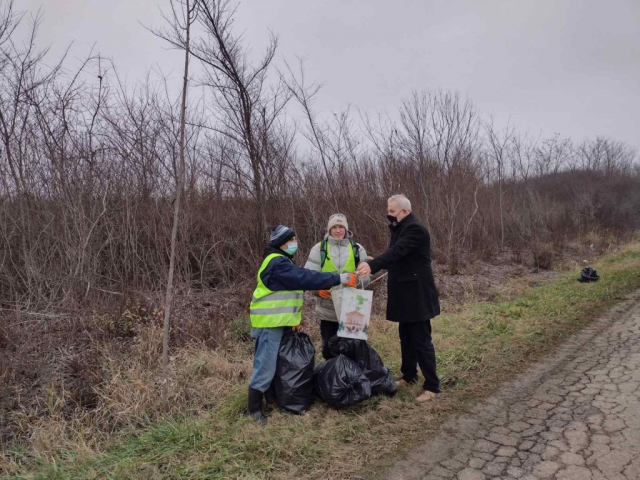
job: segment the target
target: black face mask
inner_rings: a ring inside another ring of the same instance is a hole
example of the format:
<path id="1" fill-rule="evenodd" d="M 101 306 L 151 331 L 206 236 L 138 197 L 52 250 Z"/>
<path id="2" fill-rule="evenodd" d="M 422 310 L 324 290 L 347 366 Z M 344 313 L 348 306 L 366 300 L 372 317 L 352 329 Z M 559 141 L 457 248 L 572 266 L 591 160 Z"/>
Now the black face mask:
<path id="1" fill-rule="evenodd" d="M 392 225 L 397 225 L 398 221 L 396 216 L 387 215 L 387 218 Z"/>

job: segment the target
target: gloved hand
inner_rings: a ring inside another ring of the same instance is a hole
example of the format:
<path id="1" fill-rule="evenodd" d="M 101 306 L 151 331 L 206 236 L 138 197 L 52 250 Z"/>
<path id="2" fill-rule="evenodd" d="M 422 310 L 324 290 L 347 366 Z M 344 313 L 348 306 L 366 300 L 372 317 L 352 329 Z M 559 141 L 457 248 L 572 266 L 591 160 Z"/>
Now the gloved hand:
<path id="1" fill-rule="evenodd" d="M 324 299 L 327 299 L 331 297 L 331 291 L 329 290 L 318 290 L 317 292 L 320 297 Z"/>
<path id="2" fill-rule="evenodd" d="M 357 285 L 357 277 L 355 273 L 342 273 L 340 276 L 341 284 L 348 287 L 353 287 L 354 289 Z"/>
<path id="3" fill-rule="evenodd" d="M 299 323 L 299 325 L 293 326 L 291 327 L 292 331 L 300 331 L 301 333 L 302 329 L 302 327 Z"/>

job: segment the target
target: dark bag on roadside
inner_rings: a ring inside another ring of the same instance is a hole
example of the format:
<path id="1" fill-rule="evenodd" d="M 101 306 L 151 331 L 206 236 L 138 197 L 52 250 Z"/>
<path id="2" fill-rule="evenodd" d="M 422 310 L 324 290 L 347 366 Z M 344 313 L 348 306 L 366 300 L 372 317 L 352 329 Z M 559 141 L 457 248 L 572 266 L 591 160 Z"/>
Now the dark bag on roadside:
<path id="1" fill-rule="evenodd" d="M 329 342 L 329 349 L 332 355 L 344 355 L 356 362 L 371 383 L 371 396 L 384 395 L 391 396 L 395 395 L 397 388 L 391 370 L 383 364 L 380 356 L 371 345 L 364 340 L 333 336 Z"/>
<path id="2" fill-rule="evenodd" d="M 590 267 L 586 267 L 581 270 L 581 275 L 578 279 L 578 281 L 582 283 L 595 282 L 599 280 L 599 276 L 596 270 Z"/>
<path id="3" fill-rule="evenodd" d="M 309 336 L 303 332 L 289 331 L 284 334 L 279 348 L 276 372 L 273 383 L 275 390 L 276 401 L 279 407 L 293 413 L 302 414 L 310 407 L 314 400 L 313 383 L 315 360 L 315 348 Z"/>
<path id="4" fill-rule="evenodd" d="M 351 406 L 370 398 L 371 394 L 371 386 L 369 381 L 363 373 L 359 366 L 351 359 L 343 355 L 340 355 L 318 365 L 314 378 L 315 390 L 318 397 L 334 407 L 344 407 Z"/>

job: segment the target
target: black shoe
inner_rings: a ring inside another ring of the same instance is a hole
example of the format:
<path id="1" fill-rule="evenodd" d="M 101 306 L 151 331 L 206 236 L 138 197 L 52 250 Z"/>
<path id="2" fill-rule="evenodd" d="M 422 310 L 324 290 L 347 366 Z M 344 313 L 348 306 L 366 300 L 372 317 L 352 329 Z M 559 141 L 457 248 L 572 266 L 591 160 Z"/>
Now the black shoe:
<path id="1" fill-rule="evenodd" d="M 263 393 L 250 387 L 248 394 L 248 410 L 247 414 L 257 422 L 261 424 L 266 424 L 267 420 L 263 412 L 262 407 Z"/>

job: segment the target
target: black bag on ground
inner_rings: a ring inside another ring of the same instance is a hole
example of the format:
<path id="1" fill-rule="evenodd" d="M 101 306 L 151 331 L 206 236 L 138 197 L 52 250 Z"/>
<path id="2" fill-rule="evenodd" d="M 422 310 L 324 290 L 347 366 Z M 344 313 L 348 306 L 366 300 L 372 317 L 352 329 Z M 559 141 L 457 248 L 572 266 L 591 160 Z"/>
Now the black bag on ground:
<path id="1" fill-rule="evenodd" d="M 371 395 L 386 395 L 391 396 L 395 395 L 397 388 L 391 371 L 383 363 L 380 356 L 370 344 L 363 340 L 333 336 L 329 342 L 329 349 L 332 355 L 344 355 L 356 362 L 371 383 Z"/>
<path id="2" fill-rule="evenodd" d="M 276 372 L 273 383 L 275 390 L 276 401 L 279 407 L 294 413 L 301 414 L 305 412 L 314 401 L 313 382 L 315 359 L 315 348 L 309 336 L 303 332 L 289 331 L 284 334 L 279 348 Z"/>
<path id="3" fill-rule="evenodd" d="M 578 279 L 578 281 L 582 283 L 595 282 L 599 280 L 599 276 L 596 270 L 590 267 L 586 267 L 581 270 L 581 275 Z"/>
<path id="4" fill-rule="evenodd" d="M 324 362 L 317 366 L 314 381 L 316 394 L 323 400 L 335 407 L 345 407 L 354 405 L 371 397 L 371 386 L 369 381 L 363 373 L 359 366 L 351 359 L 343 355 L 339 355 Z"/>

